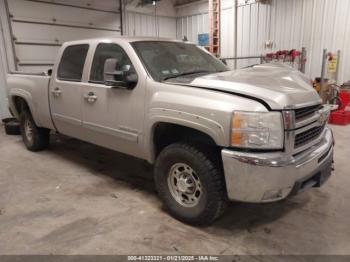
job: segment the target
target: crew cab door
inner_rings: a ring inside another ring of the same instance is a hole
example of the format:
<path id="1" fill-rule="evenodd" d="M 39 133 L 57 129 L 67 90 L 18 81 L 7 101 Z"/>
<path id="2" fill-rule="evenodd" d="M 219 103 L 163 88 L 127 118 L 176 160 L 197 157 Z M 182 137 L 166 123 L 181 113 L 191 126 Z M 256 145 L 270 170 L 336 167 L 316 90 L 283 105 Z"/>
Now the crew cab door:
<path id="1" fill-rule="evenodd" d="M 123 47 L 115 43 L 97 43 L 95 47 L 95 52 L 93 57 L 89 76 L 89 80 L 83 88 L 83 95 L 84 99 L 83 106 L 83 125 L 85 136 L 87 141 L 121 152 L 141 157 L 143 149 L 142 146 L 142 134 L 144 115 L 145 92 L 144 79 L 139 79 L 137 85 L 132 89 L 128 89 L 120 87 L 113 87 L 109 86 L 104 83 L 104 65 L 106 60 L 110 58 L 116 58 L 118 61 L 118 67 L 130 66 L 134 69 L 133 63 L 129 56 Z"/>
<path id="2" fill-rule="evenodd" d="M 82 81 L 85 62 L 89 48 L 89 44 L 80 44 L 76 45 L 67 46 L 64 50 L 57 68 L 56 72 L 54 72 L 50 85 L 49 96 L 52 117 L 56 128 L 60 133 L 77 138 L 82 138 L 82 105 L 83 101 L 82 96 L 82 89 L 84 85 Z"/>

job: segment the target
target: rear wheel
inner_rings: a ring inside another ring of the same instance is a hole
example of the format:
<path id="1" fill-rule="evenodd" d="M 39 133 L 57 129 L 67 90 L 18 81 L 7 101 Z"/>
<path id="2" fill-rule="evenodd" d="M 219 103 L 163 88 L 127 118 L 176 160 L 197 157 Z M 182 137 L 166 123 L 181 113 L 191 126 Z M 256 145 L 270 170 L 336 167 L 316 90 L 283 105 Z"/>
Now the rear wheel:
<path id="1" fill-rule="evenodd" d="M 158 192 L 163 202 L 171 214 L 176 218 L 186 223 L 197 225 L 206 225 L 210 224 L 220 216 L 224 212 L 227 202 L 225 186 L 222 172 L 219 164 L 214 159 L 209 157 L 196 147 L 185 143 L 177 143 L 166 147 L 160 154 L 156 162 L 155 169 L 155 180 Z"/>
<path id="2" fill-rule="evenodd" d="M 49 144 L 50 134 L 50 130 L 45 128 L 41 128 L 37 126 L 36 125 L 30 113 L 26 110 L 25 110 L 21 113 L 20 118 L 20 124 L 23 141 L 28 150 L 33 151 L 39 151 L 47 148 Z"/>

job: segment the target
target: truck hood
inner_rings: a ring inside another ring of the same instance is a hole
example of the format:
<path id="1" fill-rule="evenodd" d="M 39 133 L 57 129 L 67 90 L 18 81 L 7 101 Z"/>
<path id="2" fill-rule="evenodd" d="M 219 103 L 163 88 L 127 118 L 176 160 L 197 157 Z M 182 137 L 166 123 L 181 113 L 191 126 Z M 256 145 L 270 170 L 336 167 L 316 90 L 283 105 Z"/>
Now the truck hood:
<path id="1" fill-rule="evenodd" d="M 263 101 L 268 104 L 271 109 L 278 110 L 306 105 L 321 103 L 321 100 L 318 94 L 311 85 L 309 79 L 303 74 L 289 66 L 274 63 L 259 65 L 239 70 L 207 75 L 195 78 L 189 85 L 230 92 L 250 97 L 256 98 Z"/>

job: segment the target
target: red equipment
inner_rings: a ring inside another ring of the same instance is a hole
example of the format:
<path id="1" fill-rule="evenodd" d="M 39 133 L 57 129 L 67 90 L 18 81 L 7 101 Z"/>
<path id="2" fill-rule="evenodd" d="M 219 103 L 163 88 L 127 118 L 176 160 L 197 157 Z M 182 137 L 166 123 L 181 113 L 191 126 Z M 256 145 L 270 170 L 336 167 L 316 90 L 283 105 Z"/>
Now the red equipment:
<path id="1" fill-rule="evenodd" d="M 296 58 L 300 56 L 301 54 L 302 53 L 294 49 L 291 50 L 280 50 L 275 53 L 267 53 L 265 56 L 265 60 L 270 61 L 274 59 L 294 62 Z"/>
<path id="2" fill-rule="evenodd" d="M 341 90 L 339 94 L 340 105 L 337 111 L 332 112 L 330 116 L 329 122 L 330 124 L 341 125 L 346 125 L 350 124 L 350 90 Z"/>

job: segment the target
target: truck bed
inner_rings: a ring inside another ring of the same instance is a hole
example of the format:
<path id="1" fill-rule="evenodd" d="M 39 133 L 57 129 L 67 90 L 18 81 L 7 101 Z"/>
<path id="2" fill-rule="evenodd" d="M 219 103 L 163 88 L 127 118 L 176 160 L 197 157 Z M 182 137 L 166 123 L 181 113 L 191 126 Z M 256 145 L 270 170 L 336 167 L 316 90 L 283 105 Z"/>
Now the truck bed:
<path id="1" fill-rule="evenodd" d="M 47 128 L 54 129 L 50 114 L 49 97 L 49 84 L 51 77 L 46 75 L 45 73 L 28 73 L 16 72 L 8 75 L 7 80 L 7 85 L 9 97 L 9 103 L 12 111 L 15 115 L 15 117 L 20 118 L 15 109 L 15 102 L 14 104 L 15 97 L 20 97 L 24 98 L 27 102 L 30 108 L 35 121 L 38 126 Z"/>

